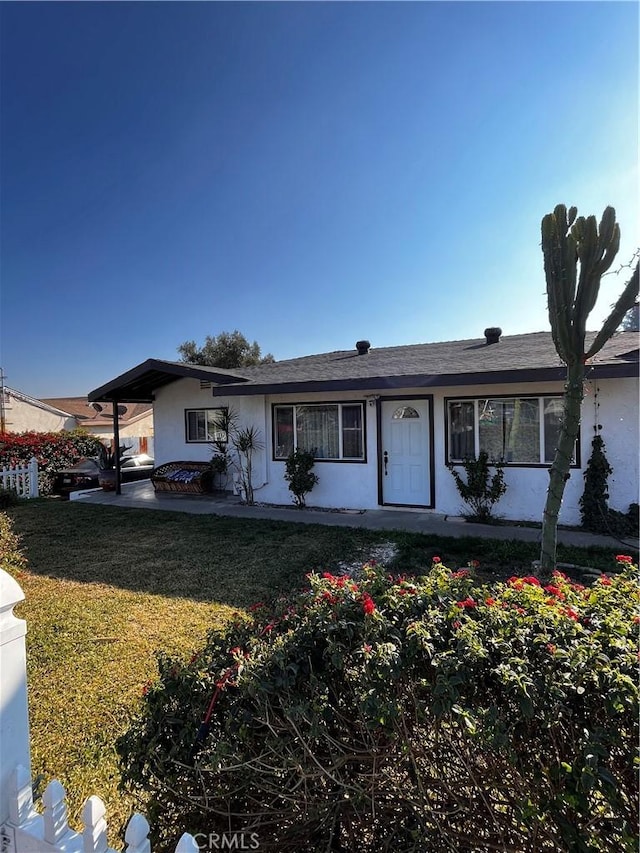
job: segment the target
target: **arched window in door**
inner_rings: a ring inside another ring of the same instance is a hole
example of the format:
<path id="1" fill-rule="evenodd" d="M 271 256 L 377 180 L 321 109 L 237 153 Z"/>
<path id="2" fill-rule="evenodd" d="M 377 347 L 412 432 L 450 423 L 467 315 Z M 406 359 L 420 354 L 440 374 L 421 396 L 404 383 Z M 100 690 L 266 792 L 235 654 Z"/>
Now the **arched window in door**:
<path id="1" fill-rule="evenodd" d="M 412 418 L 415 419 L 420 417 L 418 411 L 414 408 L 410 406 L 402 406 L 397 408 L 393 414 L 392 419 L 396 420 L 403 419 L 408 419 Z"/>

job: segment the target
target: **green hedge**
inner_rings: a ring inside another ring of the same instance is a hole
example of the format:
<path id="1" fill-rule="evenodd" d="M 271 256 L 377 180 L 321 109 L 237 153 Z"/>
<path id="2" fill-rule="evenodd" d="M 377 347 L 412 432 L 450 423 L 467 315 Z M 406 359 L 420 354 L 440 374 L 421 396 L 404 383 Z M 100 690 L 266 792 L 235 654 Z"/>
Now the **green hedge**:
<path id="1" fill-rule="evenodd" d="M 0 567 L 11 574 L 17 576 L 26 569 L 26 560 L 21 551 L 20 547 L 19 536 L 13 531 L 13 527 L 10 517 L 5 513 L 0 511 Z"/>
<path id="2" fill-rule="evenodd" d="M 26 432 L 22 433 L 0 433 L 0 467 L 15 467 L 27 464 L 35 455 L 39 468 L 39 489 L 41 495 L 50 495 L 56 473 L 73 464 L 82 456 L 96 456 L 102 446 L 99 439 L 80 430 L 51 433 Z"/>
<path id="3" fill-rule="evenodd" d="M 368 564 L 359 578 L 309 575 L 309 589 L 269 606 L 256 605 L 249 619 L 240 617 L 223 634 L 212 633 L 205 648 L 188 664 L 162 656 L 159 679 L 145 688 L 142 713 L 119 744 L 125 784 L 150 795 L 152 822 L 159 843 L 173 844 L 183 831 L 218 835 L 225 843 L 258 842 L 260 851 L 358 851 L 438 851 L 635 851 L 637 846 L 637 789 L 633 763 L 638 736 L 637 640 L 638 587 L 631 558 L 619 557 L 618 572 L 585 588 L 558 572 L 545 588 L 533 576 L 480 586 L 467 569 L 452 573 L 435 558 L 430 570 L 419 577 L 393 577 Z"/>

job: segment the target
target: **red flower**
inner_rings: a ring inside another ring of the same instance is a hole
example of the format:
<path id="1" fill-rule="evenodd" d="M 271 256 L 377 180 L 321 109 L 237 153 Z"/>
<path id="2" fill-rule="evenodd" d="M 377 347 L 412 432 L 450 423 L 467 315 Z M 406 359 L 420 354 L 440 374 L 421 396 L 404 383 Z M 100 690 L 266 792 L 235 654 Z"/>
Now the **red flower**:
<path id="1" fill-rule="evenodd" d="M 480 566 L 480 562 L 477 560 L 473 559 L 468 562 L 468 566 L 472 568 L 477 568 Z"/>
<path id="2" fill-rule="evenodd" d="M 611 585 L 611 580 L 607 575 L 603 574 L 602 574 L 599 579 L 600 584 L 603 585 L 607 586 Z"/>
<path id="3" fill-rule="evenodd" d="M 371 654 L 372 650 L 372 646 L 368 643 L 364 643 L 363 646 L 363 651 L 365 655 Z"/>
<path id="4" fill-rule="evenodd" d="M 485 604 L 488 606 L 492 606 L 496 603 L 495 599 L 491 597 L 487 597 L 485 600 Z"/>
<path id="5" fill-rule="evenodd" d="M 455 629 L 457 629 L 461 627 L 461 622 L 457 620 L 452 623 L 452 627 Z"/>
<path id="6" fill-rule="evenodd" d="M 263 629 L 261 633 L 261 636 L 272 631 L 275 626 L 272 622 L 271 624 L 266 625 Z"/>
<path id="7" fill-rule="evenodd" d="M 559 587 L 553 584 L 549 584 L 544 587 L 545 591 L 553 595 L 558 596 L 563 595 Z"/>
<path id="8" fill-rule="evenodd" d="M 477 607 L 477 602 L 470 597 L 468 597 L 464 600 L 456 602 L 456 606 L 465 609 L 471 609 Z"/>
<path id="9" fill-rule="evenodd" d="M 640 616 L 637 615 L 632 618 L 633 625 L 634 624 L 640 624 Z"/>
<path id="10" fill-rule="evenodd" d="M 466 569 L 462 569 L 451 574 L 451 578 L 454 579 L 461 579 L 465 578 L 469 576 L 469 571 Z"/>
<path id="11" fill-rule="evenodd" d="M 261 608 L 265 606 L 263 602 L 259 602 L 250 606 L 248 609 L 250 612 L 254 612 Z"/>
<path id="12" fill-rule="evenodd" d="M 549 653 L 554 654 L 556 651 L 557 647 L 556 645 L 552 643 L 548 643 L 546 647 L 549 652 Z"/>
<path id="13" fill-rule="evenodd" d="M 621 563 L 632 563 L 633 561 L 632 557 L 627 555 L 616 555 L 616 560 Z"/>
<path id="14" fill-rule="evenodd" d="M 432 562 L 435 563 L 441 563 L 441 559 L 439 556 L 435 556 L 433 557 L 432 558 Z"/>
<path id="15" fill-rule="evenodd" d="M 370 615 L 374 613 L 376 609 L 376 606 L 373 600 L 369 595 L 365 593 L 362 597 L 362 604 L 363 610 L 366 615 Z"/>
<path id="16" fill-rule="evenodd" d="M 575 621 L 579 621 L 579 615 L 573 608 L 569 607 L 565 608 L 564 613 L 567 617 Z"/>
<path id="17" fill-rule="evenodd" d="M 513 576 L 508 579 L 508 584 L 517 590 L 522 589 L 524 585 L 540 586 L 540 581 L 536 577 L 532 576 L 525 576 L 521 578 Z"/>

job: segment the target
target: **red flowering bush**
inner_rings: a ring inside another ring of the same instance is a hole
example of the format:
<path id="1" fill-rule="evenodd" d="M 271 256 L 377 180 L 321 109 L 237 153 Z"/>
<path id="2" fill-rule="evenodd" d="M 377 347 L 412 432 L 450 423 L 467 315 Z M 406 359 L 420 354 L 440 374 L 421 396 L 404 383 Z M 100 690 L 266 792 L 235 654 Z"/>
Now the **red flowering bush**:
<path id="1" fill-rule="evenodd" d="M 637 638 L 638 587 L 632 564 L 586 588 L 557 572 L 545 588 L 532 576 L 481 586 L 467 573 L 453 573 L 437 561 L 423 577 L 392 577 L 368 565 L 359 578 L 310 574 L 308 590 L 237 619 L 224 633 L 215 633 L 189 664 L 162 657 L 158 682 L 147 688 L 140 716 L 119 744 L 126 783 L 150 796 L 156 839 L 170 845 L 183 832 L 256 832 L 263 851 L 423 851 L 627 851 L 636 850 L 637 818 L 633 752 L 638 740 Z"/>
<path id="2" fill-rule="evenodd" d="M 82 456 L 97 456 L 101 443 L 99 439 L 80 430 L 55 433 L 40 433 L 34 432 L 16 433 L 0 433 L 0 467 L 16 467 L 28 464 L 32 457 L 36 457 L 39 468 L 39 489 L 41 495 L 50 495 L 55 473 L 75 463 Z"/>

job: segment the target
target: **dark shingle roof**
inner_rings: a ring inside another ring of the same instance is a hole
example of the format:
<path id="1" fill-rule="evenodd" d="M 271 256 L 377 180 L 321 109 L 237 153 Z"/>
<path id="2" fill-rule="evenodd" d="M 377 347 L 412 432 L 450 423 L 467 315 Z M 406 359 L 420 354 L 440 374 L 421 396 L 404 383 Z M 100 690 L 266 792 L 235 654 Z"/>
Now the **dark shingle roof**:
<path id="1" fill-rule="evenodd" d="M 489 346 L 484 338 L 370 349 L 366 354 L 359 355 L 355 349 L 325 353 L 230 370 L 150 359 L 88 394 L 91 400 L 115 399 L 123 402 L 152 400 L 154 390 L 181 378 L 189 377 L 211 382 L 214 394 L 228 396 L 305 391 L 423 387 L 504 382 L 509 383 L 563 379 L 566 371 L 556 352 L 550 332 L 537 332 L 504 337 Z M 630 332 L 617 332 L 592 361 L 594 376 L 638 376 L 638 334 Z M 587 340 L 592 340 L 595 333 L 588 333 Z"/>
<path id="2" fill-rule="evenodd" d="M 471 383 L 481 381 L 481 377 L 492 374 L 488 381 L 499 381 L 504 374 L 504 381 L 513 381 L 518 378 L 513 374 L 558 370 L 561 377 L 565 369 L 555 349 L 550 331 L 502 337 L 498 343 L 487 345 L 485 338 L 369 349 L 367 354 L 359 355 L 355 349 L 320 354 L 241 369 L 242 376 L 248 380 L 237 385 L 228 385 L 220 389 L 220 394 L 236 394 L 257 393 L 257 387 L 284 385 L 306 383 L 354 382 L 354 388 L 364 382 L 370 384 L 379 379 L 387 383 L 395 378 L 400 382 L 409 377 L 430 378 L 433 385 L 443 385 L 453 378 L 458 385 L 462 379 Z M 621 356 L 637 347 L 639 337 L 634 333 L 617 333 L 593 359 L 593 365 L 615 365 L 625 361 Z M 596 333 L 589 333 L 587 339 L 592 340 Z"/>

